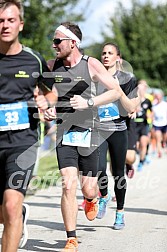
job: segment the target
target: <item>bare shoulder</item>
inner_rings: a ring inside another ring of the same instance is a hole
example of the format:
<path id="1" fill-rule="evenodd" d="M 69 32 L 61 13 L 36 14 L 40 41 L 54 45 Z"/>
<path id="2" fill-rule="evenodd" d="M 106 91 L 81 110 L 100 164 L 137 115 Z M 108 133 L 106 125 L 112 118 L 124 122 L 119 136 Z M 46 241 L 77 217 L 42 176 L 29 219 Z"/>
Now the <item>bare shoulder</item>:
<path id="1" fill-rule="evenodd" d="M 97 65 L 101 65 L 101 62 L 97 59 L 93 57 L 89 57 L 89 61 L 88 59 L 89 66 L 90 65 L 94 67 L 99 66 Z"/>
<path id="2" fill-rule="evenodd" d="M 55 59 L 51 59 L 47 61 L 47 64 L 50 70 L 52 70 L 55 62 Z"/>
<path id="3" fill-rule="evenodd" d="M 88 63 L 89 69 L 90 74 L 93 80 L 96 81 L 99 79 L 99 75 L 104 73 L 105 72 L 106 74 L 106 70 L 102 63 L 97 59 L 92 57 L 89 57 Z"/>

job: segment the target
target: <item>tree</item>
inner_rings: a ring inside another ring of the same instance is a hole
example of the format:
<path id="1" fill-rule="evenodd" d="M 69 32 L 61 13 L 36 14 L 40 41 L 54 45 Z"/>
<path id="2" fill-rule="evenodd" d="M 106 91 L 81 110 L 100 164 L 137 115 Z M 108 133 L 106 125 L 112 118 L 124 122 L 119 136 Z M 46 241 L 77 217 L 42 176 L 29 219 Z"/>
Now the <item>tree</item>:
<path id="1" fill-rule="evenodd" d="M 25 45 L 30 47 L 38 51 L 47 59 L 53 57 L 54 53 L 52 49 L 52 40 L 55 28 L 58 25 L 62 22 L 68 20 L 74 22 L 83 21 L 83 17 L 82 13 L 73 13 L 73 8 L 80 0 L 23 0 L 25 16 L 24 17 L 25 24 L 24 29 L 21 35 L 21 42 Z"/>
<path id="2" fill-rule="evenodd" d="M 148 2 L 143 5 L 136 0 L 132 0 L 132 6 L 131 10 L 126 10 L 120 2 L 114 16 L 110 18 L 110 22 L 108 26 L 108 30 L 111 30 L 111 33 L 103 34 L 104 39 L 104 43 L 110 41 L 114 42 L 119 45 L 122 53 L 122 57 L 128 61 L 133 66 L 134 72 L 137 78 L 141 79 L 145 78 L 148 82 L 150 86 L 161 88 L 167 93 L 167 86 L 166 88 L 167 78 L 166 70 L 167 62 L 167 14 L 167 4 L 155 6 Z M 95 56 L 100 58 L 99 53 Z M 91 49 L 94 52 L 93 48 L 96 48 L 92 46 Z M 113 34 L 110 36 L 107 34 Z"/>

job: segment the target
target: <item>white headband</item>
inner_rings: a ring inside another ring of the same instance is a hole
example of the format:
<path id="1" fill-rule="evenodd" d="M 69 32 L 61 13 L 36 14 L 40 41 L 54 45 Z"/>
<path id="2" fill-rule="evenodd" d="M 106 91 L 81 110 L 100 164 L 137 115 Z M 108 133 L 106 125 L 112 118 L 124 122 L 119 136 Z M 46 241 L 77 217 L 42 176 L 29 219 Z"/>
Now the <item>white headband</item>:
<path id="1" fill-rule="evenodd" d="M 69 29 L 62 25 L 60 25 L 56 30 L 61 32 L 67 36 L 67 37 L 71 38 L 71 39 L 76 41 L 76 44 L 79 49 L 81 42 L 79 38 L 71 31 Z"/>

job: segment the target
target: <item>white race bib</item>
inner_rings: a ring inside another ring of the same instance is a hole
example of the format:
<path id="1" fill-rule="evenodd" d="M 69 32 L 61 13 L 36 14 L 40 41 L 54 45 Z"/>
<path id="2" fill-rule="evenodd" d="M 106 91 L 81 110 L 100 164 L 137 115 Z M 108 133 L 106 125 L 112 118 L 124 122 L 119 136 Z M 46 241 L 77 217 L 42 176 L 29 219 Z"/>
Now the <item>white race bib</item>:
<path id="1" fill-rule="evenodd" d="M 79 131 L 65 131 L 63 135 L 63 139 L 62 144 L 67 145 L 73 146 L 86 147 L 90 147 L 91 139 L 91 130 L 89 129 L 81 132 Z"/>

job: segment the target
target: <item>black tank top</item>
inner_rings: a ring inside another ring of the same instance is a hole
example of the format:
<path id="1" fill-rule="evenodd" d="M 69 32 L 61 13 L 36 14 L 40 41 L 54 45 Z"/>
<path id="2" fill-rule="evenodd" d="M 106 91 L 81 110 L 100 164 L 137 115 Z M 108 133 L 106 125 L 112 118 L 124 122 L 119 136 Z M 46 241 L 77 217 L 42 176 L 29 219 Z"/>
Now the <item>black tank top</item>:
<path id="1" fill-rule="evenodd" d="M 88 65 L 88 56 L 84 55 L 81 59 L 79 63 L 73 67 L 69 68 L 64 66 L 63 60 L 59 59 L 55 61 L 53 68 L 54 73 L 55 71 L 55 86 L 58 92 L 58 102 L 56 106 L 57 118 L 57 122 L 61 124 L 66 125 L 69 129 L 69 125 L 84 128 L 90 128 L 94 127 L 94 121 L 97 114 L 97 108 L 90 109 L 86 109 L 81 111 L 75 110 L 71 107 L 70 102 L 70 98 L 76 95 L 81 95 L 83 98 L 88 99 L 96 95 L 96 83 L 92 82 L 89 72 Z"/>

